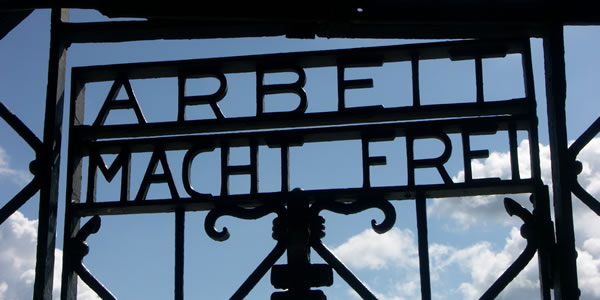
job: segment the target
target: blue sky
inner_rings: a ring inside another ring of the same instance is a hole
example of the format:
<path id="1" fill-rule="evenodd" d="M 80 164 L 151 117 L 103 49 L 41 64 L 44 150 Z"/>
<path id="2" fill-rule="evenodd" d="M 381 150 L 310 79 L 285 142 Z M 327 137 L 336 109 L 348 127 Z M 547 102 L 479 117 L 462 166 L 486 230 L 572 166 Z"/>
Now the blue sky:
<path id="1" fill-rule="evenodd" d="M 519 219 L 509 217 L 502 208 L 502 195 L 428 200 L 430 256 L 434 299 L 477 299 L 522 250 L 526 242 L 518 235 Z M 174 214 L 143 215 L 103 217 L 101 231 L 88 239 L 92 251 L 83 262 L 120 299 L 163 299 L 173 297 Z M 382 299 L 420 299 L 414 201 L 396 201 L 397 221 L 394 229 L 380 237 L 370 229 L 370 219 L 381 220 L 382 215 L 373 209 L 350 217 L 324 213 L 327 220 L 325 243 Z M 205 212 L 191 212 L 186 215 L 186 237 L 185 294 L 187 298 L 224 299 L 231 295 L 274 245 L 271 235 L 273 214 L 256 221 L 244 221 L 226 217 L 219 220 L 217 227 L 227 226 L 232 234 L 228 241 L 216 242 L 207 237 L 203 228 Z M 399 44 L 418 41 L 323 39 L 307 40 L 288 40 L 284 38 L 195 40 L 193 41 L 159 41 L 113 44 L 73 45 L 69 50 L 68 67 L 132 62 L 156 61 Z M 42 132 L 49 36 L 49 11 L 41 10 L 34 13 L 1 41 L 0 100 L 40 137 Z M 574 140 L 598 115 L 597 95 L 600 61 L 597 50 L 600 46 L 600 30 L 592 27 L 568 27 L 565 31 L 567 69 L 569 138 Z M 290 150 L 291 188 L 299 186 L 305 189 L 357 186 L 363 184 L 360 169 L 360 140 L 330 143 L 308 144 Z M 0 299 L 29 299 L 31 294 L 38 198 L 34 198 L 0 228 Z M 473 61 L 453 62 L 441 60 L 422 62 L 421 77 L 423 103 L 440 103 L 475 100 Z M 348 103 L 353 106 L 371 105 L 374 101 L 387 107 L 407 105 L 411 101 L 409 64 L 392 64 L 379 68 L 356 68 L 347 73 L 350 78 L 373 77 L 375 87 L 370 90 L 348 91 Z M 576 229 L 582 299 L 600 298 L 600 235 L 589 228 L 597 227 L 599 220 L 575 199 Z M 34 154 L 5 123 L 0 122 L 0 186 L 3 204 L 32 178 L 26 169 Z M 176 119 L 176 78 L 133 81 L 132 85 L 146 118 L 153 121 Z M 484 61 L 485 99 L 503 99 L 524 96 L 518 56 Z M 473 138 L 473 149 L 490 149 L 490 158 L 471 163 L 476 176 L 510 178 L 507 135 L 501 132 L 494 136 Z M 371 168 L 373 185 L 405 184 L 405 139 L 399 137 L 393 141 L 377 143 L 370 148 L 374 155 L 387 155 L 389 165 Z M 308 112 L 334 110 L 336 104 L 335 69 L 307 70 Z M 225 116 L 253 115 L 253 74 L 235 74 L 227 77 L 230 86 L 227 97 L 220 103 Z M 541 157 L 545 183 L 550 184 L 541 39 L 531 39 L 538 106 Z M 198 158 L 201 168 L 194 169 L 195 186 L 203 192 L 217 194 L 220 188 L 218 168 L 219 153 L 217 149 Z M 600 196 L 600 165 L 596 161 L 600 140 L 595 140 L 578 156 L 584 163 L 584 172 L 579 181 L 595 196 Z M 260 190 L 275 191 L 279 188 L 278 150 L 260 147 Z M 537 264 L 531 263 L 501 296 L 508 299 L 537 298 Z M 100 83 L 89 87 L 86 92 L 86 121 L 93 122 L 111 83 Z M 454 153 L 446 167 L 455 181 L 463 180 L 460 137 L 452 137 Z M 133 157 L 132 198 L 136 193 L 150 154 Z M 330 299 L 352 298 L 350 288 L 337 276 L 333 286 L 324 290 Z M 65 173 L 61 172 L 57 261 L 61 259 Z M 247 299 L 265 299 L 273 292 L 268 273 Z M 99 198 L 106 199 L 118 194 L 118 182 L 107 183 L 99 179 Z M 417 154 L 432 158 L 441 151 L 440 143 L 423 141 Z M 232 193 L 247 193 L 249 179 L 240 175 L 231 179 Z M 291 107 L 279 104 L 298 100 L 284 96 L 267 100 L 267 110 L 285 110 Z M 72 11 L 72 21 L 103 20 L 98 13 Z M 520 135 L 521 171 L 527 173 L 528 141 Z M 419 183 L 440 183 L 439 175 L 429 170 L 417 174 Z M 180 175 L 182 153 L 169 153 L 168 158 L 174 174 Z M 134 122 L 133 114 L 114 112 L 106 122 Z M 232 163 L 247 164 L 248 149 L 237 149 L 232 154 Z M 207 93 L 214 81 L 196 81 L 190 93 Z M 189 118 L 211 118 L 210 111 L 199 107 L 188 110 Z M 158 198 L 168 192 L 164 186 L 152 186 L 148 198 Z M 80 285 L 82 299 L 92 299 L 90 292 Z M 514 195 L 527 208 L 527 195 Z M 176 177 L 178 192 L 185 193 L 180 178 Z M 291 77 L 273 77 L 266 80 L 287 80 Z M 314 263 L 321 260 L 313 255 Z"/>

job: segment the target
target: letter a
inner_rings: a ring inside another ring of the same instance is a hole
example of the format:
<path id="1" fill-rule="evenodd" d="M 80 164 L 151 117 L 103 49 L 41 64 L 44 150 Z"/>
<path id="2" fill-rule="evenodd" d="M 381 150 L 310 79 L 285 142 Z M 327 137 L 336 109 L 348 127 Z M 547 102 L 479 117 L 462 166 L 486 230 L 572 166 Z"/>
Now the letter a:
<path id="1" fill-rule="evenodd" d="M 112 86 L 106 99 L 96 119 L 93 124 L 93 126 L 103 126 L 106 119 L 110 110 L 115 109 L 133 109 L 139 124 L 145 124 L 146 121 L 139 106 L 136 98 L 128 79 L 123 77 L 119 77 L 121 78 L 116 79 Z M 116 100 L 117 95 L 121 88 L 124 87 L 127 94 L 129 99 L 121 100 Z"/>
<path id="2" fill-rule="evenodd" d="M 141 183 L 137 194 L 134 201 L 140 201 L 145 200 L 151 184 L 158 183 L 167 183 L 172 199 L 173 200 L 179 200 L 179 196 L 173 179 L 172 173 L 169 167 L 165 151 L 159 146 L 157 146 L 152 154 L 151 158 Z M 155 172 L 159 163 L 160 163 L 163 170 L 163 174 L 156 174 Z"/>

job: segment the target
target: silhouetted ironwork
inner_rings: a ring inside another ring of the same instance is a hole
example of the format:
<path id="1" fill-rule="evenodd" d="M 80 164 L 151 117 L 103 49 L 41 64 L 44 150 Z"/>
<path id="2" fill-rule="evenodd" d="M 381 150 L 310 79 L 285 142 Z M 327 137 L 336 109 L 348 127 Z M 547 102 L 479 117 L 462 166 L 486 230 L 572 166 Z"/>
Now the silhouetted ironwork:
<path id="1" fill-rule="evenodd" d="M 75 237 L 70 240 L 71 241 L 74 255 L 71 258 L 75 271 L 82 280 L 103 299 L 116 299 L 90 272 L 83 263 L 83 259 L 89 252 L 89 247 L 86 242 L 86 240 L 90 235 L 98 232 L 101 225 L 101 220 L 99 216 L 94 216 L 78 231 Z"/>
<path id="2" fill-rule="evenodd" d="M 34 178 L 18 193 L 1 208 L 0 209 L 0 224 L 4 222 L 36 193 L 40 190 L 40 178 L 37 176 L 39 165 L 37 158 L 41 156 L 40 152 L 43 151 L 42 142 L 30 131 L 28 127 L 24 124 L 1 103 L 0 104 L 0 117 L 19 134 L 36 153 L 36 159 L 30 163 L 30 172 L 34 173 Z"/>
<path id="3" fill-rule="evenodd" d="M 67 188 L 73 192 L 66 217 L 76 224 L 80 217 L 93 215 L 165 212 L 176 212 L 176 298 L 183 298 L 183 233 L 185 211 L 209 210 L 205 223 L 205 231 L 213 240 L 226 241 L 230 234 L 227 228 L 215 229 L 216 220 L 224 215 L 253 220 L 276 212 L 273 237 L 278 241 L 273 250 L 234 294 L 233 299 L 243 298 L 270 268 L 274 287 L 288 290 L 272 294 L 274 299 L 322 298 L 325 294 L 313 288 L 332 284 L 327 274 L 334 270 L 363 298 L 375 299 L 374 294 L 321 243 L 324 234 L 323 219 L 317 215 L 323 210 L 347 215 L 373 208 L 383 210 L 385 217 L 382 222 L 371 221 L 376 233 L 383 233 L 394 227 L 396 212 L 389 200 L 416 199 L 419 236 L 422 295 L 423 299 L 431 299 L 425 198 L 506 193 L 535 193 L 540 187 L 539 159 L 532 159 L 532 178 L 521 178 L 518 167 L 517 131 L 526 131 L 532 144 L 537 144 L 535 105 L 528 40 L 497 40 L 492 41 L 466 41 L 236 57 L 182 61 L 79 67 L 73 69 L 71 106 L 76 108 L 71 117 L 69 162 L 72 170 L 80 170 L 83 158 L 88 157 L 87 191 L 85 201 L 78 199 L 80 192 L 72 189 L 81 178 L 80 171 L 74 172 Z M 289 192 L 289 148 L 308 143 L 360 139 L 362 147 L 363 187 Z M 411 63 L 413 86 L 413 105 L 391 108 L 378 106 L 347 108 L 345 101 L 345 90 L 372 87 L 372 78 L 346 80 L 344 69 L 355 66 L 380 66 L 385 62 L 407 61 Z M 475 61 L 476 102 L 434 105 L 420 104 L 419 61 L 437 58 Z M 521 55 L 526 95 L 522 98 L 485 102 L 481 58 L 505 56 L 510 53 Z M 129 83 L 132 79 L 178 77 L 178 115 L 176 120 L 156 123 L 146 121 Z M 488 157 L 488 150 L 472 150 L 469 140 L 471 136 L 490 134 L 499 131 L 508 131 L 511 159 L 512 179 L 489 178 L 474 179 L 471 170 L 471 160 Z M 369 143 L 406 136 L 408 184 L 404 185 L 376 187 L 370 185 L 370 167 L 387 163 L 386 157 L 369 154 Z M 256 72 L 256 115 L 251 117 L 230 117 L 223 114 L 218 105 L 228 89 L 225 73 Z M 305 68 L 337 67 L 338 111 L 305 113 L 309 100 L 303 88 L 306 81 Z M 204 194 L 195 190 L 190 181 L 190 167 L 197 155 L 217 148 L 221 149 L 221 195 Z M 258 190 L 258 148 L 261 144 L 281 149 L 281 191 L 265 193 Z M 92 125 L 81 124 L 85 98 L 85 85 L 97 81 L 113 81 L 112 87 Z M 453 150 L 448 134 L 462 135 L 465 182 L 453 182 L 444 166 Z M 129 171 L 132 154 L 142 152 L 152 154 L 136 196 L 130 201 Z M 121 169 L 121 189 L 119 199 L 97 202 L 95 188 L 97 169 L 110 182 Z M 294 93 L 300 100 L 296 108 L 286 112 L 265 112 L 262 105 L 266 94 Z M 186 79 L 208 77 L 218 79 L 219 89 L 212 95 L 188 96 L 185 90 Z M 180 195 L 175 187 L 166 151 L 186 150 L 181 169 L 186 195 Z M 439 157 L 415 159 L 414 142 L 426 138 L 440 140 L 444 150 Z M 104 124 L 105 116 L 113 109 L 127 109 L 135 112 L 137 124 Z M 216 119 L 202 120 L 186 120 L 185 108 L 190 105 L 209 105 Z M 250 193 L 230 195 L 228 182 L 231 176 L 244 174 L 250 177 Z M 416 169 L 433 168 L 443 179 L 443 184 L 418 184 L 415 179 Z M 262 80 L 264 73 L 295 72 L 299 77 L 292 83 L 266 84 Z M 250 157 L 248 165 L 230 165 L 229 159 L 230 148 L 243 146 L 249 149 Z M 171 195 L 170 199 L 146 200 L 150 185 L 166 182 Z M 518 262 L 486 295 L 497 293 L 525 266 Z M 329 265 L 313 265 L 307 258 L 312 247 Z M 118 154 L 110 166 L 105 165 L 101 154 Z M 289 265 L 272 266 L 286 251 Z M 126 99 L 115 99 L 119 87 L 125 87 Z M 531 146 L 531 157 L 539 155 L 536 146 Z M 537 243 L 525 253 L 536 252 Z M 163 172 L 155 173 L 159 163 Z"/>
<path id="4" fill-rule="evenodd" d="M 534 218 L 532 214 L 515 201 L 509 198 L 505 198 L 504 203 L 507 213 L 512 216 L 515 215 L 522 219 L 524 223 L 521 227 L 521 236 L 527 240 L 526 248 L 523 251 L 517 258 L 507 269 L 492 285 L 481 297 L 480 299 L 495 299 L 500 293 L 519 273 L 528 264 L 535 254 L 537 249 L 536 238 L 536 232 L 534 226 Z"/>
<path id="5" fill-rule="evenodd" d="M 37 154 L 29 169 L 35 177 L 0 210 L 0 225 L 39 189 L 40 206 L 34 299 L 52 299 L 59 166 L 67 47 L 72 43 L 109 42 L 161 39 L 263 36 L 313 37 L 422 38 L 475 38 L 480 40 L 369 48 L 166 62 L 79 67 L 72 70 L 69 130 L 62 294 L 61 299 L 76 299 L 78 276 L 103 299 L 116 299 L 82 263 L 89 250 L 85 240 L 100 229 L 100 215 L 158 212 L 175 212 L 175 299 L 183 299 L 185 212 L 206 210 L 205 231 L 213 239 L 224 242 L 229 236 L 228 228 L 215 229 L 216 219 L 225 215 L 254 220 L 275 212 L 273 236 L 277 244 L 234 294 L 231 299 L 243 299 L 270 269 L 274 287 L 287 290 L 273 294 L 272 299 L 320 299 L 326 296 L 315 288 L 331 285 L 333 269 L 364 299 L 377 298 L 322 242 L 325 231 L 322 209 L 347 215 L 375 207 L 386 216 L 382 222 L 372 221 L 372 228 L 380 234 L 392 229 L 396 216 L 390 200 L 415 200 L 417 220 L 422 299 L 431 299 L 426 212 L 426 198 L 515 193 L 529 193 L 534 208 L 531 213 L 507 197 L 504 204 L 508 213 L 524 220 L 521 233 L 528 243 L 522 253 L 483 295 L 482 300 L 496 297 L 537 253 L 540 271 L 540 298 L 549 300 L 552 288 L 556 299 L 579 299 L 571 192 L 600 216 L 600 204 L 576 180 L 583 167 L 576 156 L 600 131 L 600 117 L 571 146 L 567 147 L 565 107 L 566 93 L 563 30 L 565 24 L 600 25 L 597 1 L 503 1 L 497 2 L 460 0 L 442 3 L 377 1 L 372 4 L 345 1 L 296 3 L 276 4 L 260 1 L 236 6 L 214 3 L 199 11 L 186 9 L 188 2 L 151 3 L 137 1 L 58 1 L 52 9 L 50 54 L 43 143 L 15 116 L 0 104 L 0 115 Z M 363 187 L 289 192 L 289 148 L 314 141 L 361 140 Z M 345 90 L 372 87 L 372 79 L 344 79 L 344 69 L 359 65 L 377 66 L 394 61 L 411 62 L 413 105 L 394 108 L 373 107 L 347 108 L 345 101 Z M 419 62 L 437 58 L 475 61 L 476 102 L 459 104 L 423 105 L 420 97 Z M 551 216 L 548 189 L 541 179 L 536 108 L 529 37 L 543 37 L 555 220 Z M 482 59 L 514 53 L 521 55 L 525 90 L 524 98 L 487 102 L 483 90 Z M 176 77 L 178 81 L 178 112 L 176 120 L 158 123 L 147 122 L 132 90 L 130 80 L 158 77 Z M 470 160 L 488 157 L 487 150 L 471 150 L 469 137 L 500 131 L 508 132 L 512 179 L 473 179 Z M 371 187 L 369 167 L 387 164 L 386 157 L 369 154 L 369 142 L 406 137 L 408 185 L 400 186 Z M 224 115 L 218 104 L 227 92 L 226 73 L 256 72 L 256 116 L 232 118 Z M 306 79 L 305 68 L 337 67 L 338 109 L 332 112 L 306 113 L 308 98 L 303 89 Z M 190 184 L 189 167 L 199 153 L 221 148 L 221 195 L 198 193 Z M 257 186 L 257 155 L 260 144 L 281 149 L 281 191 L 259 192 Z M 114 82 L 101 110 L 91 126 L 83 125 L 85 84 L 99 81 Z M 49 5 L 40 1 L 20 1 L 0 4 L 0 39 L 35 9 Z M 68 10 L 57 7 L 97 9 L 109 16 L 140 17 L 147 21 L 68 23 Z M 452 132 L 462 136 L 465 183 L 455 183 L 443 167 L 453 150 L 448 137 Z M 146 152 L 152 155 L 140 188 L 131 200 L 129 183 L 131 155 Z M 264 112 L 263 101 L 266 95 L 293 93 L 301 99 L 296 109 L 281 113 Z M 97 202 L 95 186 L 98 170 L 109 182 L 121 171 L 120 199 Z M 187 196 L 177 193 L 165 152 L 185 149 L 182 175 Z M 517 131 L 526 131 L 530 142 L 531 178 L 522 178 L 518 168 Z M 193 96 L 185 93 L 187 79 L 211 77 L 219 81 L 219 88 L 213 95 Z M 445 149 L 439 157 L 415 159 L 413 142 L 425 138 L 439 139 Z M 133 110 L 138 124 L 108 125 L 104 122 L 109 111 L 117 109 Z M 250 175 L 250 193 L 231 196 L 228 189 L 229 176 Z M 414 182 L 416 169 L 435 168 L 445 183 L 424 185 Z M 186 106 L 208 105 L 216 117 L 212 120 L 186 120 Z M 229 165 L 229 149 L 242 146 L 250 148 L 249 165 Z M 291 71 L 299 76 L 295 82 L 283 84 L 264 84 L 264 74 Z M 167 183 L 171 198 L 146 201 L 149 186 L 156 183 Z M 81 194 L 82 159 L 88 160 L 87 191 Z M 312 248 L 327 264 L 311 264 L 308 255 Z M 101 154 L 118 154 L 110 167 L 103 160 Z M 276 261 L 287 252 L 288 265 L 275 266 Z M 121 86 L 126 90 L 127 99 L 115 99 Z M 80 228 L 80 219 L 86 216 L 93 217 Z M 155 173 L 159 163 L 163 173 Z"/>

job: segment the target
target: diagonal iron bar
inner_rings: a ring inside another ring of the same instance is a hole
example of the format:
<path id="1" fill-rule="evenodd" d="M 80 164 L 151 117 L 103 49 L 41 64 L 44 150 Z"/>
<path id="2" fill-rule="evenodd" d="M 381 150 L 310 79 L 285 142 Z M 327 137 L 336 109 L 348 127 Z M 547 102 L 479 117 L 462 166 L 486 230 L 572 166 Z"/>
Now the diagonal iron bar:
<path id="1" fill-rule="evenodd" d="M 0 117 L 6 121 L 9 126 L 10 126 L 24 139 L 37 154 L 42 150 L 42 143 L 32 131 L 15 115 L 0 101 Z"/>
<path id="2" fill-rule="evenodd" d="M 357 292 L 362 299 L 375 300 L 377 298 L 348 268 L 323 244 L 321 240 L 317 239 L 312 239 L 311 244 L 312 248 L 331 266 L 335 269 L 338 274 Z"/>
<path id="3" fill-rule="evenodd" d="M 239 288 L 233 295 L 230 299 L 234 300 L 241 299 L 245 298 L 249 293 L 264 276 L 276 262 L 286 251 L 286 240 L 279 240 L 275 246 L 272 250 L 259 265 L 244 282 Z"/>
<path id="4" fill-rule="evenodd" d="M 572 191 L 578 198 L 598 215 L 600 216 L 600 202 L 585 190 L 577 180 L 577 176 L 582 170 L 582 164 L 577 159 L 578 155 L 600 131 L 600 116 L 584 132 L 569 148 L 569 154 L 571 157 L 574 171 L 572 175 Z"/>
<path id="5" fill-rule="evenodd" d="M 116 300 L 117 298 L 97 280 L 83 263 L 83 259 L 89 252 L 89 247 L 86 242 L 86 240 L 90 235 L 98 232 L 101 225 L 101 220 L 99 216 L 94 216 L 83 226 L 72 240 L 72 242 L 76 250 L 76 254 L 72 257 L 75 266 L 75 270 L 81 279 L 100 297 L 105 300 Z"/>
<path id="6" fill-rule="evenodd" d="M 0 117 L 5 120 L 10 127 L 24 139 L 35 152 L 38 159 L 43 148 L 43 146 L 41 142 L 33 132 L 15 115 L 2 103 L 0 101 Z M 4 222 L 36 193 L 38 192 L 41 186 L 40 179 L 36 175 L 31 182 L 29 183 L 6 204 L 0 209 L 0 225 Z M 37 175 L 37 167 L 38 165 L 37 158 L 30 164 L 30 168 L 33 174 Z"/>
<path id="7" fill-rule="evenodd" d="M 0 225 L 5 221 L 25 203 L 36 193 L 40 190 L 40 181 L 38 177 L 34 177 L 32 181 L 28 184 L 7 203 L 0 209 Z"/>
<path id="8" fill-rule="evenodd" d="M 506 287 L 525 267 L 531 260 L 537 251 L 537 246 L 535 242 L 536 238 L 536 232 L 534 226 L 534 219 L 531 213 L 524 208 L 515 201 L 509 198 L 505 198 L 504 202 L 506 210 L 510 216 L 515 215 L 522 219 L 524 223 L 521 228 L 521 235 L 527 240 L 527 244 L 524 250 L 517 258 L 480 298 L 480 300 L 491 300 L 496 298 Z"/>

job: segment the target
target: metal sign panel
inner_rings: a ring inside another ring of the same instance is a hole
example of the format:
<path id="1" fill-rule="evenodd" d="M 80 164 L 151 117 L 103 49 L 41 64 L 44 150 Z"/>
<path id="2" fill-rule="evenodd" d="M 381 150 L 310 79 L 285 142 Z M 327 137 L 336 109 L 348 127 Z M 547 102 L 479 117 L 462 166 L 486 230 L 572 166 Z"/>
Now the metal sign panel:
<path id="1" fill-rule="evenodd" d="M 450 197 L 492 194 L 531 193 L 533 202 L 544 189 L 540 176 L 536 110 L 529 40 L 465 41 L 192 60 L 81 67 L 72 69 L 71 99 L 66 228 L 71 228 L 71 242 L 65 242 L 65 254 L 77 258 L 64 264 L 63 288 L 73 285 L 75 272 L 103 298 L 114 298 L 89 272 L 81 262 L 87 251 L 78 250 L 90 234 L 99 230 L 101 215 L 166 212 L 176 212 L 176 298 L 183 298 L 183 234 L 186 211 L 208 210 L 204 228 L 211 238 L 222 241 L 230 237 L 227 229 L 218 230 L 215 225 L 218 218 L 225 215 L 254 220 L 274 212 L 279 216 L 274 220 L 273 237 L 278 242 L 273 250 L 234 294 L 232 299 L 242 299 L 270 268 L 274 287 L 287 291 L 273 293 L 273 299 L 304 299 L 325 297 L 322 292 L 311 288 L 332 284 L 332 268 L 364 299 L 375 299 L 374 295 L 321 242 L 324 232 L 322 209 L 349 215 L 370 208 L 381 209 L 385 218 L 382 222 L 372 221 L 372 228 L 380 234 L 394 227 L 396 213 L 389 200 L 416 200 L 423 298 L 430 295 L 425 201 L 426 197 Z M 308 144 L 347 140 L 359 141 L 361 155 L 362 185 L 303 190 L 290 188 L 290 148 Z M 422 104 L 419 78 L 420 62 L 440 58 L 474 61 L 476 99 L 444 104 Z M 404 99 L 405 106 L 349 106 L 345 96 L 348 90 L 373 88 L 373 78 L 348 79 L 345 71 L 355 67 L 378 67 L 395 62 L 410 62 L 412 99 Z M 522 68 L 524 97 L 489 101 L 484 98 L 482 62 L 484 58 L 503 57 L 509 54 L 519 55 Z M 162 99 L 177 108 L 177 115 L 171 120 L 155 122 L 147 120 L 130 81 L 151 78 L 176 78 L 177 84 L 173 99 Z M 489 157 L 489 150 L 471 147 L 471 137 L 498 133 L 505 132 L 510 153 L 511 178 L 474 178 L 471 164 L 473 160 Z M 393 140 L 399 137 L 404 138 L 407 183 L 383 186 L 371 184 L 371 167 L 387 164 L 387 157 L 370 153 L 370 144 L 379 141 Z M 331 111 L 310 112 L 306 109 L 313 100 L 305 90 L 309 69 L 333 68 L 337 107 Z M 226 115 L 219 105 L 229 92 L 228 76 L 236 73 L 249 73 L 256 78 L 252 95 L 234 101 L 251 101 L 255 109 L 242 117 Z M 220 154 L 220 193 L 214 194 L 200 190 L 189 172 L 200 155 L 215 151 Z M 280 156 L 280 170 L 274 174 L 281 183 L 279 191 L 262 192 L 258 186 L 259 152 L 264 145 L 277 150 Z M 486 292 L 485 297 L 495 297 L 536 254 L 537 237 L 530 235 L 522 257 Z M 86 106 L 86 87 L 97 82 L 107 82 L 111 87 L 89 125 L 83 122 Z M 530 142 L 530 175 L 520 175 L 517 142 L 517 132 L 526 133 Z M 144 153 L 150 156 L 137 191 L 130 190 L 132 158 Z M 99 176 L 108 182 L 120 181 L 118 198 L 99 200 L 96 186 Z M 461 152 L 465 180 L 458 182 L 450 176 L 445 166 L 452 154 Z M 213 91 L 197 95 L 186 89 L 189 80 L 208 77 L 217 85 Z M 434 140 L 441 146 L 441 154 L 425 157 L 415 154 L 415 143 L 423 140 Z M 265 109 L 265 97 L 273 95 L 291 95 L 295 102 L 282 109 Z M 535 224 L 532 214 L 510 199 L 505 202 L 508 213 L 518 215 L 529 227 Z M 249 190 L 244 193 L 230 193 L 230 178 L 239 175 L 249 177 Z M 415 174 L 422 169 L 429 169 L 437 174 L 443 183 L 420 182 Z M 235 164 L 230 161 L 231 148 L 246 148 L 249 163 Z M 134 116 L 128 124 L 106 122 L 108 115 L 118 110 Z M 166 184 L 169 196 L 163 199 L 148 199 L 151 186 Z M 186 117 L 186 109 L 200 105 L 210 112 L 211 118 Z M 293 78 L 275 83 L 265 80 L 266 75 L 291 72 Z M 307 254 L 313 248 L 328 264 L 311 264 Z M 166 160 L 170 151 L 184 152 L 179 161 Z M 180 170 L 184 192 L 177 190 L 175 169 Z M 287 251 L 289 264 L 277 266 L 273 264 Z M 77 229 L 80 218 L 94 215 L 81 229 Z M 115 158 L 108 165 L 102 156 L 108 154 Z M 460 136 L 459 142 L 449 139 L 451 134 Z M 546 260 L 548 256 L 540 251 L 539 260 Z"/>
<path id="2" fill-rule="evenodd" d="M 468 136 L 507 131 L 510 138 L 505 142 L 515 150 L 517 130 L 529 131 L 536 128 L 530 115 L 535 115 L 535 100 L 530 94 L 522 98 L 488 102 L 483 99 L 481 71 L 481 58 L 520 53 L 526 70 L 527 44 L 519 41 L 505 43 L 459 42 L 281 54 L 168 62 L 82 67 L 73 69 L 73 107 L 77 107 L 71 126 L 71 157 L 89 157 L 89 175 L 83 201 L 75 198 L 73 206 L 78 215 L 131 213 L 155 211 L 173 211 L 175 203 L 184 204 L 188 210 L 212 209 L 218 202 L 227 201 L 246 207 L 278 199 L 290 190 L 287 155 L 290 147 L 300 147 L 304 143 L 347 140 L 360 140 L 362 144 L 363 183 L 361 187 L 304 191 L 314 202 L 323 199 L 351 202 L 367 195 L 378 195 L 384 199 L 414 199 L 417 191 L 431 197 L 447 197 L 467 195 L 528 192 L 532 191 L 532 180 L 520 178 L 516 151 L 511 151 L 512 177 L 509 181 L 497 178 L 473 179 L 471 175 L 471 160 L 487 156 L 485 149 L 470 149 Z M 345 90 L 372 87 L 372 78 L 345 80 L 343 70 L 357 66 L 376 66 L 397 61 L 410 61 L 413 65 L 413 98 L 409 106 L 388 108 L 381 106 L 345 107 Z M 418 75 L 419 61 L 438 58 L 475 59 L 477 68 L 477 99 L 471 103 L 421 105 L 419 98 Z M 147 122 L 130 85 L 129 80 L 158 77 L 177 77 L 178 83 L 177 99 L 165 99 L 178 107 L 177 120 L 155 123 Z M 405 136 L 408 184 L 373 188 L 370 183 L 370 166 L 386 164 L 386 157 L 369 155 L 369 142 Z M 251 117 L 227 117 L 219 108 L 219 102 L 227 92 L 226 73 L 252 72 L 256 75 L 256 96 L 239 101 L 256 101 L 256 110 Z M 310 113 L 305 110 L 311 100 L 303 89 L 306 79 L 305 68 L 336 67 L 337 111 Z M 198 154 L 221 148 L 221 193 L 213 195 L 195 191 L 187 171 Z M 280 175 L 281 191 L 266 193 L 258 191 L 256 155 L 261 144 L 280 149 L 283 160 Z M 112 87 L 92 125 L 82 125 L 86 84 L 98 81 L 112 81 Z M 132 153 L 153 153 L 139 190 L 128 194 L 128 170 Z M 464 182 L 453 182 L 444 166 L 453 151 L 461 151 L 448 137 L 452 133 L 461 133 L 466 178 Z M 122 170 L 120 198 L 99 203 L 95 199 L 95 180 L 99 173 L 110 181 L 118 170 Z M 263 107 L 265 95 L 294 94 L 300 99 L 291 111 L 266 112 Z M 183 183 L 186 193 L 180 194 L 173 185 L 174 177 L 165 158 L 165 152 L 184 149 L 186 153 L 181 163 Z M 211 77 L 218 81 L 219 86 L 216 92 L 206 95 L 187 95 L 185 87 L 188 78 Z M 415 159 L 413 143 L 420 139 L 436 139 L 443 144 L 443 153 L 438 157 Z M 251 182 L 249 194 L 229 195 L 228 178 L 237 174 L 249 174 Z M 104 125 L 104 121 L 110 112 L 117 109 L 134 111 L 136 118 L 133 124 Z M 228 164 L 230 147 L 249 147 L 251 155 L 250 164 L 237 166 Z M 146 201 L 147 190 L 153 183 L 168 183 L 172 199 Z M 415 169 L 434 168 L 443 180 L 443 184 L 422 184 L 415 180 Z M 193 120 L 185 117 L 186 106 L 205 105 L 214 113 L 215 119 Z M 265 84 L 262 80 L 266 73 L 291 72 L 297 74 L 297 80 L 289 83 Z M 100 154 L 119 154 L 111 166 L 106 166 Z M 127 99 L 116 99 L 116 94 L 121 87 L 126 91 Z M 531 73 L 525 72 L 524 84 L 532 82 Z M 154 173 L 158 163 L 165 173 Z"/>

